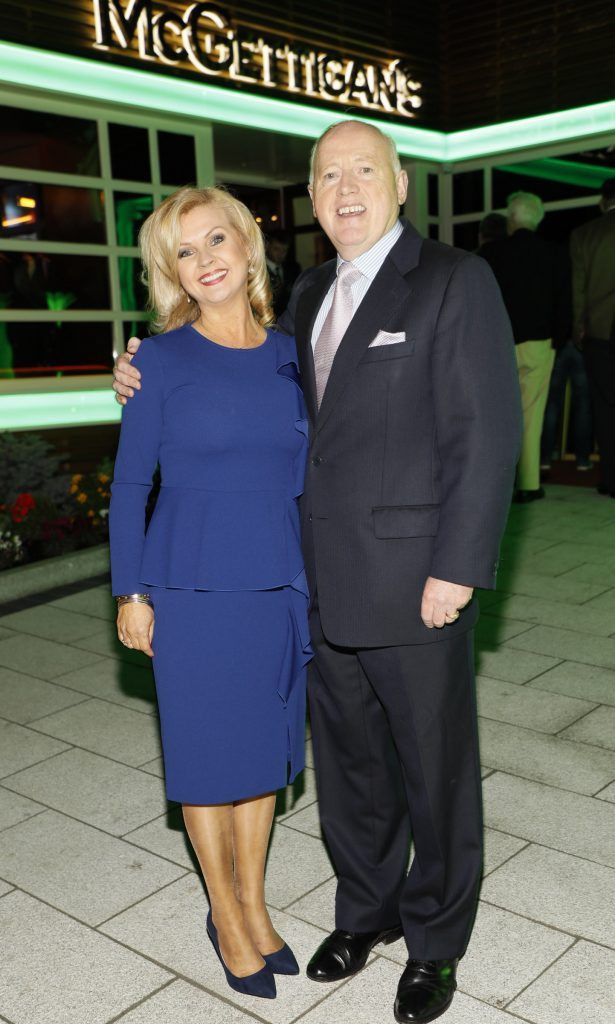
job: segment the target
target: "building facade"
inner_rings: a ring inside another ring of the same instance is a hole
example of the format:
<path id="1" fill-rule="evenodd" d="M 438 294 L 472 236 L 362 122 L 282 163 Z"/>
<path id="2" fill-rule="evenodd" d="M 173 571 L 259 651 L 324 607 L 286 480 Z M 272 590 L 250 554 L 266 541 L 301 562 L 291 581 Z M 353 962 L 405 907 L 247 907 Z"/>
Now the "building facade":
<path id="1" fill-rule="evenodd" d="M 615 172 L 615 103 L 613 99 L 612 16 L 606 3 L 513 5 L 509 3 L 443 4 L 384 3 L 377 17 L 373 4 L 288 2 L 283 11 L 271 2 L 213 4 L 146 0 L 70 0 L 48 5 L 0 0 L 3 40 L 0 44 L 0 430 L 112 423 L 120 416 L 108 389 L 113 358 L 131 334 L 148 331 L 136 241 L 140 225 L 158 202 L 180 185 L 225 183 L 249 205 L 265 232 L 282 228 L 291 235 L 294 260 L 305 268 L 329 256 L 328 242 L 313 219 L 306 188 L 309 154 L 314 138 L 332 121 L 355 115 L 383 127 L 394 137 L 412 184 L 405 212 L 424 233 L 471 250 L 478 245 L 477 227 L 484 213 L 504 208 L 507 194 L 521 187 L 543 195 L 547 211 L 543 231 L 564 243 L 571 227 L 595 214 L 599 184 Z"/>

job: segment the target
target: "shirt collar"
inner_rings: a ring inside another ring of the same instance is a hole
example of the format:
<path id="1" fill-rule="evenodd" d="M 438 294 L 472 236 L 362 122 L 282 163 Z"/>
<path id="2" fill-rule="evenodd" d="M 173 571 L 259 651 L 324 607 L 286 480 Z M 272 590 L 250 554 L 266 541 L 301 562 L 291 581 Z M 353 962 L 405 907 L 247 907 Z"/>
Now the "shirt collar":
<path id="1" fill-rule="evenodd" d="M 369 249 L 351 261 L 354 267 L 370 280 L 374 279 L 379 270 L 382 263 L 402 233 L 403 225 L 399 218 L 392 228 Z M 337 269 L 345 261 L 338 254 L 337 261 Z"/>

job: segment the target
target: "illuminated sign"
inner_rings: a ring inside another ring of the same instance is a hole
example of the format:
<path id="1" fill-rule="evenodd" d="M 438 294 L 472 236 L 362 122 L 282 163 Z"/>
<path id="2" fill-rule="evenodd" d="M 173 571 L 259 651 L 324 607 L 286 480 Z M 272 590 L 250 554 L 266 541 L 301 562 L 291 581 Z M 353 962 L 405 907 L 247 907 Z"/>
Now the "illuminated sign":
<path id="1" fill-rule="evenodd" d="M 280 91 L 414 118 L 421 103 L 421 83 L 414 80 L 406 64 L 398 59 L 382 64 L 367 62 L 265 33 L 247 26 L 233 25 L 218 6 L 207 3 L 192 3 L 182 13 L 158 7 L 152 0 L 94 0 L 96 28 L 96 48 L 138 52 L 139 58 L 177 67 L 188 66 L 206 76 L 259 86 Z"/>

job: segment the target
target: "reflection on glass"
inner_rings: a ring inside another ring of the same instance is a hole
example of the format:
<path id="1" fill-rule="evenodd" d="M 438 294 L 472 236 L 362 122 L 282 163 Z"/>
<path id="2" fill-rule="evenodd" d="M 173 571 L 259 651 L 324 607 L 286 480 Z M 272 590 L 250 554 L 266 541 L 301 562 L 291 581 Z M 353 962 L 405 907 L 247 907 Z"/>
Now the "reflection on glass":
<path id="1" fill-rule="evenodd" d="M 113 368 L 111 323 L 34 323 L 20 322 L 5 324 L 7 343 L 10 348 L 11 372 L 16 378 L 84 374 L 108 373 Z"/>
<path id="2" fill-rule="evenodd" d="M 473 251 L 477 250 L 479 242 L 478 234 L 480 221 L 475 222 L 453 225 L 453 245 L 459 248 L 469 251 Z"/>
<path id="3" fill-rule="evenodd" d="M 0 105 L 0 164 L 24 168 L 29 168 L 91 176 L 97 176 L 100 172 L 96 123 L 92 121 L 49 113 Z"/>
<path id="4" fill-rule="evenodd" d="M 143 182 L 151 180 L 148 135 L 147 129 L 135 127 L 131 125 L 109 124 L 109 142 L 113 177 L 121 179 L 138 181 Z"/>
<path id="5" fill-rule="evenodd" d="M 504 165 L 493 170 L 493 208 L 505 208 L 509 194 L 518 191 L 524 191 L 536 194 L 545 202 L 555 201 L 593 195 L 599 190 L 594 184 L 582 184 L 586 175 L 579 175 L 564 161 L 552 158 L 516 164 Z"/>
<path id="6" fill-rule="evenodd" d="M 484 207 L 484 173 L 482 169 L 459 173 L 455 173 L 453 177 L 453 214 L 477 213 L 482 211 Z"/>
<path id="7" fill-rule="evenodd" d="M 196 183 L 196 166 L 194 140 L 194 136 L 158 131 L 158 143 L 159 161 L 161 181 L 166 184 L 183 185 Z"/>
<path id="8" fill-rule="evenodd" d="M 302 196 L 294 197 L 292 201 L 293 215 L 293 222 L 295 226 L 305 226 L 314 224 L 314 217 L 311 200 L 308 195 Z"/>
<path id="9" fill-rule="evenodd" d="M 153 210 L 153 200 L 151 196 L 137 195 L 125 193 L 114 193 L 117 241 L 120 246 L 136 246 L 138 242 L 138 233 L 143 222 Z"/>
<path id="10" fill-rule="evenodd" d="M 73 242 L 105 243 L 106 239 L 102 194 L 100 190 L 0 180 L 0 237 L 11 237 Z"/>
<path id="11" fill-rule="evenodd" d="M 147 301 L 147 291 L 141 280 L 142 269 L 140 260 L 132 257 L 119 257 L 119 270 L 121 294 L 121 308 L 126 311 L 144 311 Z"/>
<path id="12" fill-rule="evenodd" d="M 106 258 L 76 255 L 29 253 L 5 253 L 2 258 L 0 284 L 0 305 L 13 309 L 55 309 L 60 312 L 64 309 L 105 309 L 109 307 L 108 266 Z"/>

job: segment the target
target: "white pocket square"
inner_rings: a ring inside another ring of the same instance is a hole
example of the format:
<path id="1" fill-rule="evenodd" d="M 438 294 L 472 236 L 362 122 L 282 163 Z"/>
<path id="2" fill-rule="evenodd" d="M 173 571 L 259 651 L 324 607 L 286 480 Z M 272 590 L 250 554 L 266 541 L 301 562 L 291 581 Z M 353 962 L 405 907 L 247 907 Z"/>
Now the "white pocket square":
<path id="1" fill-rule="evenodd" d="M 370 344 L 369 348 L 377 347 L 387 345 L 398 344 L 406 341 L 406 336 L 405 332 L 388 332 L 380 330 Z"/>

